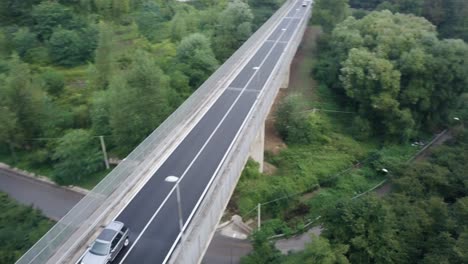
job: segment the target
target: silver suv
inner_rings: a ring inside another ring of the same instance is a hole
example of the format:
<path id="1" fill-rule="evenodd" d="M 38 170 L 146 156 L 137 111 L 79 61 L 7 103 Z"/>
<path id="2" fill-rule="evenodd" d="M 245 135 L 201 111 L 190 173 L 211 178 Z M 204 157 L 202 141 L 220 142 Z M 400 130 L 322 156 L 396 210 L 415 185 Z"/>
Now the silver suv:
<path id="1" fill-rule="evenodd" d="M 129 244 L 129 230 L 122 222 L 114 221 L 105 227 L 93 243 L 87 250 L 80 262 L 82 264 L 105 264 L 113 261 L 121 250 Z"/>

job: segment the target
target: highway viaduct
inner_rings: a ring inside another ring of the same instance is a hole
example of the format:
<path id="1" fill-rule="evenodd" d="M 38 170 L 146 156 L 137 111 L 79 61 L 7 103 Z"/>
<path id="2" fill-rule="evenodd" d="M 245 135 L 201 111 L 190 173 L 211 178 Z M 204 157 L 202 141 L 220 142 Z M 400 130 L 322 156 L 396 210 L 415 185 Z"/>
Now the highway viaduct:
<path id="1" fill-rule="evenodd" d="M 312 2 L 299 0 L 287 0 L 283 6 L 256 32 L 183 104 L 65 216 L 16 263 L 77 263 L 86 247 L 96 236 L 100 228 L 111 220 L 123 221 L 130 229 L 131 244 L 123 251 L 114 263 L 200 263 L 226 206 L 234 190 L 249 155 L 263 165 L 264 123 L 279 89 L 287 87 L 290 64 L 301 40 L 312 10 Z M 176 176 L 179 180 L 174 184 L 164 180 L 169 176 Z M 180 188 L 180 203 L 177 202 L 176 187 Z M 179 218 L 178 205 L 181 205 L 182 218 Z M 179 219 L 182 219 L 182 231 L 179 226 Z"/>

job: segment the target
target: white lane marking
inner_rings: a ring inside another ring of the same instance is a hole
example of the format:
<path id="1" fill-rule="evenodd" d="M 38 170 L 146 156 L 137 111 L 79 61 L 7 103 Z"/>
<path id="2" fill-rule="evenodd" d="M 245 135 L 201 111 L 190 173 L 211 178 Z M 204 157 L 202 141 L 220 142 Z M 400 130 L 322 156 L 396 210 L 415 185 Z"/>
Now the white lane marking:
<path id="1" fill-rule="evenodd" d="M 250 115 L 254 108 L 254 104 L 258 101 L 256 100 L 249 111 L 247 115 L 236 134 L 236 135 L 224 155 L 221 161 L 218 165 L 210 180 L 205 188 L 203 192 L 193 209 L 191 213 L 185 222 L 183 230 L 185 230 L 188 225 L 193 217 L 196 211 L 200 205 L 203 199 L 214 180 L 216 175 L 223 164 L 229 152 L 232 148 L 235 142 L 238 137 L 241 130 L 245 125 Z M 179 234 L 173 244 L 166 256 L 162 264 L 164 264 L 168 261 L 180 238 L 182 234 Z M 264 58 L 259 67 L 263 66 L 263 65 L 269 56 L 277 45 L 277 43 L 274 44 L 269 52 Z M 255 73 L 249 80 L 245 86 L 244 89 L 251 83 L 256 74 L 260 71 L 256 70 Z M 278 64 L 276 64 L 274 68 L 270 74 L 269 78 L 267 80 L 271 78 L 271 74 L 274 71 Z M 283 31 L 278 39 L 280 39 L 284 33 Z M 218 126 L 225 120 L 223 119 Z M 242 95 L 244 91 L 242 91 L 240 95 Z M 289 22 L 287 27 L 289 27 Z M 263 89 L 261 89 L 262 94 Z M 236 104 L 237 100 L 236 101 L 234 104 Z"/>
<path id="2" fill-rule="evenodd" d="M 245 92 L 255 92 L 259 93 L 261 91 L 259 90 L 250 89 L 240 88 L 233 87 L 229 87 L 225 90 L 239 91 L 240 92 L 243 90 L 245 90 Z"/>
<path id="3" fill-rule="evenodd" d="M 256 71 L 251 77 L 247 83 L 244 88 L 230 107 L 208 139 L 205 142 L 203 146 L 180 177 L 178 184 L 182 181 L 185 176 L 190 169 L 208 144 L 211 139 L 217 131 L 238 101 L 242 95 L 245 89 L 255 77 L 258 71 Z M 165 204 L 174 191 L 176 186 L 174 185 L 169 193 L 156 211 L 147 223 L 139 235 L 132 244 L 132 245 L 119 263 L 123 263 L 140 239 L 154 219 L 159 212 Z M 212 178 L 202 194 L 196 205 L 192 211 L 189 217 L 185 223 L 182 232 L 185 230 L 193 215 L 200 203 L 210 186 L 215 177 Z M 181 234 L 180 232 L 174 243 L 163 262 L 164 263 L 167 261 L 179 239 L 180 239 Z M 264 58 L 260 65 L 260 68 L 272 52 L 277 43 L 270 48 L 268 54 Z M 279 40 L 284 33 L 284 30 L 279 38 Z M 290 21 L 288 21 L 288 28 L 290 24 Z M 225 159 L 225 155 L 223 159 Z"/>

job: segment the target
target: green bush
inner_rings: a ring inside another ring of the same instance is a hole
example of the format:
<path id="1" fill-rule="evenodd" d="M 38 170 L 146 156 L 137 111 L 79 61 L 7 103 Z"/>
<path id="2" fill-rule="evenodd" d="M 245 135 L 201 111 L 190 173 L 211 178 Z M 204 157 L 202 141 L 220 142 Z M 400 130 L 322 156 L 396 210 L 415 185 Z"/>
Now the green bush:
<path id="1" fill-rule="evenodd" d="M 18 31 L 13 34 L 13 44 L 15 48 L 16 51 L 21 58 L 25 58 L 26 55 L 29 50 L 35 47 L 38 43 L 36 34 L 32 32 L 30 32 L 29 28 L 20 28 Z"/>
<path id="2" fill-rule="evenodd" d="M 65 185 L 74 184 L 78 184 L 86 180 L 91 175 L 103 169 L 103 164 L 99 146 L 99 140 L 92 136 L 90 132 L 82 129 L 75 130 L 71 130 L 60 139 L 55 149 L 53 157 L 57 162 L 54 167 L 55 171 L 54 178 L 57 183 Z"/>
<path id="3" fill-rule="evenodd" d="M 96 47 L 97 41 L 96 43 L 97 32 L 92 29 L 88 29 L 79 31 L 73 30 L 69 30 L 59 27 L 54 30 L 48 43 L 49 53 L 53 62 L 58 65 L 69 67 L 85 63 L 87 61 L 92 59 L 94 55 L 94 50 Z"/>
<path id="4" fill-rule="evenodd" d="M 61 94 L 63 90 L 65 85 L 65 81 L 64 76 L 60 73 L 56 71 L 52 70 L 48 70 L 41 75 L 42 79 L 44 82 L 45 88 L 47 92 L 51 95 L 57 96 Z"/>

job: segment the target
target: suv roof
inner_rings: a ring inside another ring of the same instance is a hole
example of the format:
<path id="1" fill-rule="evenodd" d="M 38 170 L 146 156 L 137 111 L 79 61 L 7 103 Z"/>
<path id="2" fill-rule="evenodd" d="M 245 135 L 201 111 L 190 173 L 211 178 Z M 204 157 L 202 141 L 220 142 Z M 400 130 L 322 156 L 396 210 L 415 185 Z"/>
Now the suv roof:
<path id="1" fill-rule="evenodd" d="M 116 221 L 112 221 L 114 222 L 109 223 L 105 228 L 99 235 L 97 238 L 97 240 L 106 241 L 110 242 L 114 238 L 117 233 L 121 231 L 123 227 L 123 223 Z"/>

